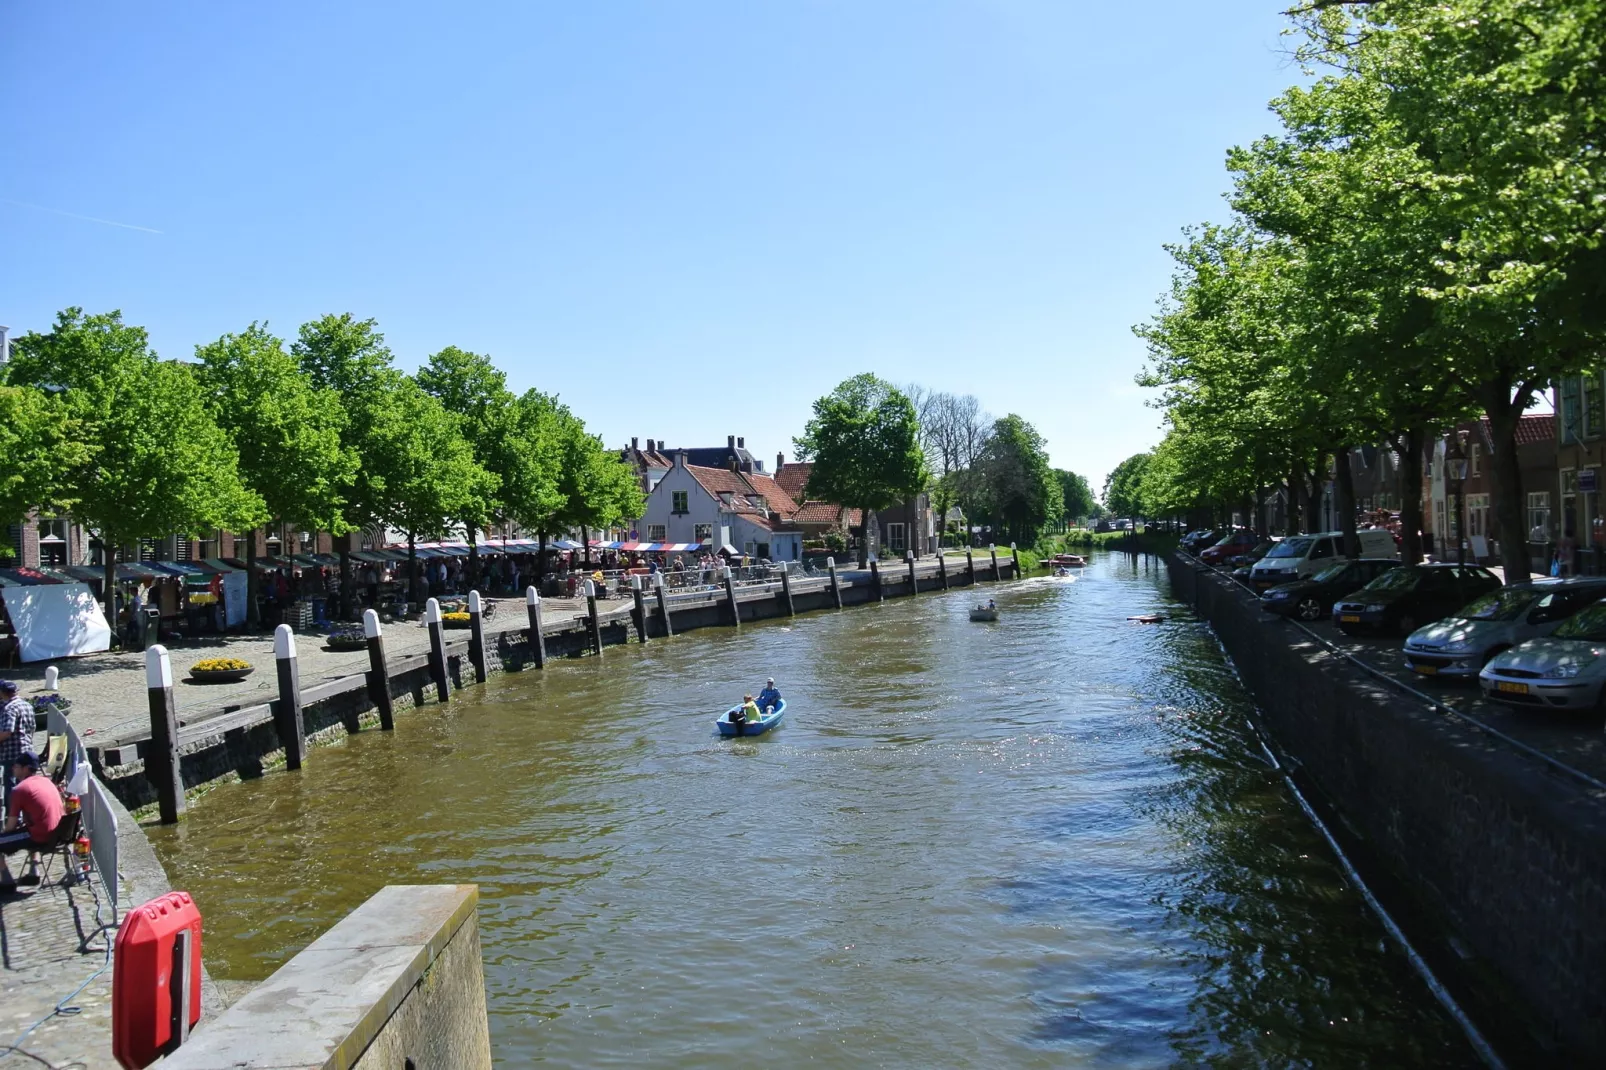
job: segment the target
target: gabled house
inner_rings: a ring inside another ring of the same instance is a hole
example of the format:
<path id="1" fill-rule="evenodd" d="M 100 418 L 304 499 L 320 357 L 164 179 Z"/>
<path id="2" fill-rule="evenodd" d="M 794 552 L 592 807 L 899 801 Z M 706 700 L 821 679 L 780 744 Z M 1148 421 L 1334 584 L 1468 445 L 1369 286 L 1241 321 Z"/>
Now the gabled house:
<path id="1" fill-rule="evenodd" d="M 720 468 L 688 464 L 688 450 L 676 451 L 673 463 L 648 494 L 640 531 L 645 542 L 701 542 L 716 551 L 727 547 L 735 553 L 779 561 L 800 560 L 803 534 L 791 518 L 799 510 L 796 502 L 773 478 L 732 456 L 727 467 Z"/>
<path id="2" fill-rule="evenodd" d="M 902 503 L 876 512 L 874 517 L 876 530 L 871 541 L 898 558 L 911 549 L 918 557 L 936 551 L 937 522 L 927 494 L 922 493 Z M 806 499 L 805 490 L 813 465 L 807 462 L 785 462 L 784 454 L 777 454 L 775 481 L 802 505 L 794 518 L 811 538 L 816 538 L 835 528 L 860 538 L 864 537 L 862 511 L 856 508 L 850 509 L 838 504 Z"/>

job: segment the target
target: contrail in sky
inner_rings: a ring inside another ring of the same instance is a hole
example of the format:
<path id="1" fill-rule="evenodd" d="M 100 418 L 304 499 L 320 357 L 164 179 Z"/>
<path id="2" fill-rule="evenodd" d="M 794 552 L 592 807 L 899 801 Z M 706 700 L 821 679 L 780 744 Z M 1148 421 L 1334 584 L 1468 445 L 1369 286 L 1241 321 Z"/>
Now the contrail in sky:
<path id="1" fill-rule="evenodd" d="M 163 234 L 163 231 L 147 227 L 108 220 L 6 198 L 0 198 L 0 202 L 89 222 L 154 234 Z"/>

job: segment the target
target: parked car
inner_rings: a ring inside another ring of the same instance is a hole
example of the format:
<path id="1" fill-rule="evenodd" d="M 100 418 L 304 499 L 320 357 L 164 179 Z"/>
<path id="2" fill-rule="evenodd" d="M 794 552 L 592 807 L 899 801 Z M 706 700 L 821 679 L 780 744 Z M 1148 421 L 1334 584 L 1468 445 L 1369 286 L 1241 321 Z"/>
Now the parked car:
<path id="1" fill-rule="evenodd" d="M 1333 606 L 1332 615 L 1339 628 L 1347 634 L 1387 632 L 1409 634 L 1426 622 L 1438 620 L 1501 586 L 1500 579 L 1484 567 L 1443 563 L 1403 566 L 1383 573 L 1360 590 L 1344 597 Z"/>
<path id="2" fill-rule="evenodd" d="M 1529 640 L 1492 658 L 1479 674 L 1479 683 L 1486 697 L 1514 705 L 1602 709 L 1603 684 L 1606 680 L 1606 602 L 1595 602 L 1562 623 L 1550 636 Z"/>
<path id="3" fill-rule="evenodd" d="M 1245 552 L 1258 543 L 1259 538 L 1255 533 L 1248 531 L 1237 531 L 1227 535 L 1217 542 L 1203 550 L 1199 555 L 1202 562 L 1214 566 L 1224 564 L 1232 557 Z"/>
<path id="4" fill-rule="evenodd" d="M 1276 614 L 1294 617 L 1304 621 L 1318 621 L 1327 616 L 1335 602 L 1364 587 L 1385 572 L 1400 567 L 1400 562 L 1387 559 L 1365 559 L 1337 563 L 1309 578 L 1272 587 L 1261 594 L 1261 608 Z"/>
<path id="5" fill-rule="evenodd" d="M 1546 579 L 1504 587 L 1485 595 L 1446 618 L 1418 629 L 1408 637 L 1403 647 L 1407 666 L 1419 674 L 1473 679 L 1491 658 L 1523 642 L 1550 634 L 1577 612 L 1606 596 L 1606 577 L 1579 577 L 1567 579 Z"/>
<path id="6" fill-rule="evenodd" d="M 1189 553 L 1196 553 L 1220 538 L 1223 533 L 1212 529 L 1200 529 L 1183 536 L 1178 544 Z"/>
<path id="7" fill-rule="evenodd" d="M 1277 540 L 1268 538 L 1263 540 L 1250 549 L 1247 553 L 1241 554 L 1231 559 L 1230 564 L 1234 566 L 1231 575 L 1234 579 L 1245 584 L 1249 583 L 1252 566 L 1261 559 L 1277 544 Z"/>
<path id="8" fill-rule="evenodd" d="M 1342 552 L 1343 536 L 1341 532 L 1291 536 L 1283 539 L 1251 568 L 1251 581 L 1254 586 L 1264 589 L 1318 573 L 1337 561 L 1344 559 Z M 1361 559 L 1392 559 L 1397 557 L 1397 550 L 1389 533 L 1383 530 L 1369 529 L 1358 532 Z"/>

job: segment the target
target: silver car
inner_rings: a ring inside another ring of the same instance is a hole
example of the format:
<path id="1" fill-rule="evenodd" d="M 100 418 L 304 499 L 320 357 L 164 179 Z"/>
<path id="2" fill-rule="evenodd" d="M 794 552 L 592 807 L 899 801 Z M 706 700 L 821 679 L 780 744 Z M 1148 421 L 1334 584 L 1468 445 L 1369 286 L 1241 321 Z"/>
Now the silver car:
<path id="1" fill-rule="evenodd" d="M 1568 708 L 1601 708 L 1602 686 L 1606 681 L 1606 602 L 1596 602 L 1562 623 L 1549 637 L 1529 640 L 1491 659 L 1479 675 L 1480 686 L 1487 697 L 1515 705 Z"/>
<path id="2" fill-rule="evenodd" d="M 1413 631 L 1403 647 L 1406 666 L 1419 674 L 1472 679 L 1490 658 L 1524 641 L 1548 635 L 1575 613 L 1606 596 L 1606 577 L 1580 577 L 1567 579 L 1545 579 L 1503 587 L 1484 595 L 1452 615 Z"/>

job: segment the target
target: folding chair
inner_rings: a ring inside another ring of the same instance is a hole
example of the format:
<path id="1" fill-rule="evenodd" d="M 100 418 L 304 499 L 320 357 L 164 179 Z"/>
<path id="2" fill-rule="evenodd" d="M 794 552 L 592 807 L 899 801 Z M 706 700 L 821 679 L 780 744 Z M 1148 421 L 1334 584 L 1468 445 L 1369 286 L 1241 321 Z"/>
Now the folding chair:
<path id="1" fill-rule="evenodd" d="M 81 810 L 65 814 L 52 840 L 39 846 L 40 866 L 39 873 L 41 885 L 48 879 L 52 865 L 58 857 L 62 860 L 64 872 L 64 883 L 74 883 L 78 878 L 75 860 L 73 856 L 73 846 L 81 834 L 82 824 Z"/>

